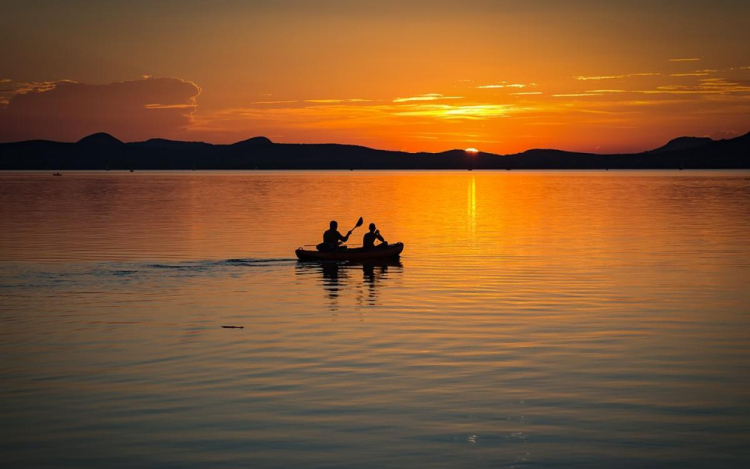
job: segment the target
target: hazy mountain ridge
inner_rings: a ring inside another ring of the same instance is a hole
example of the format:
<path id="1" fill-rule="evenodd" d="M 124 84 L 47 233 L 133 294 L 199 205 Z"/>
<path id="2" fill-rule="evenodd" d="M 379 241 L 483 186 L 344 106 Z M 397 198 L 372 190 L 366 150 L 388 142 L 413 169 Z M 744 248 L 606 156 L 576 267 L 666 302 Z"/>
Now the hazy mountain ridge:
<path id="1" fill-rule="evenodd" d="M 570 152 L 552 149 L 532 149 L 518 154 L 504 155 L 481 153 L 472 156 L 461 150 L 453 150 L 437 153 L 413 153 L 379 150 L 361 146 L 336 144 L 288 144 L 274 143 L 266 137 L 256 137 L 229 145 L 176 141 L 156 138 L 145 141 L 125 143 L 106 133 L 96 133 L 73 143 L 38 140 L 0 144 L 0 170 L 127 169 L 595 169 L 667 169 L 672 168 L 729 169 L 750 168 L 750 133 L 736 138 L 718 141 L 707 138 L 681 137 L 653 150 L 632 154 L 599 154 Z"/>

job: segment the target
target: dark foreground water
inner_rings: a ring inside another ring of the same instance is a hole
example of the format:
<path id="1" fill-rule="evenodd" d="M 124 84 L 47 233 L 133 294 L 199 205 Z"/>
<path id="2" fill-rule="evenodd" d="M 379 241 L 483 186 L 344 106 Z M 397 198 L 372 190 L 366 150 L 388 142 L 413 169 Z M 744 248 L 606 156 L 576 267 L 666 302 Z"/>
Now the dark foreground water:
<path id="1" fill-rule="evenodd" d="M 0 464 L 4 467 L 138 468 L 311 467 L 592 467 L 742 467 L 750 458 L 750 173 L 692 172 L 400 172 L 68 173 L 0 173 Z M 377 266 L 300 264 L 294 259 L 293 248 L 318 241 L 330 218 L 338 219 L 344 232 L 361 216 L 377 223 L 388 241 L 403 241 L 407 247 L 400 262 Z"/>

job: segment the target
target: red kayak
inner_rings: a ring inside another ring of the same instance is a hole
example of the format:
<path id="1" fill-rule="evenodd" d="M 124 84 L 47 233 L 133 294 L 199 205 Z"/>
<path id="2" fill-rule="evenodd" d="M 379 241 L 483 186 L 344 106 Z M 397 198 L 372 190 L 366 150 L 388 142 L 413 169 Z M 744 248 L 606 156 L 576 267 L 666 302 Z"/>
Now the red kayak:
<path id="1" fill-rule="evenodd" d="M 400 255 L 404 248 L 403 243 L 399 242 L 394 244 L 380 245 L 371 249 L 356 248 L 339 250 L 330 252 L 323 252 L 315 250 L 306 250 L 302 248 L 298 248 L 295 252 L 299 260 L 304 261 L 362 261 L 388 259 L 396 258 Z"/>

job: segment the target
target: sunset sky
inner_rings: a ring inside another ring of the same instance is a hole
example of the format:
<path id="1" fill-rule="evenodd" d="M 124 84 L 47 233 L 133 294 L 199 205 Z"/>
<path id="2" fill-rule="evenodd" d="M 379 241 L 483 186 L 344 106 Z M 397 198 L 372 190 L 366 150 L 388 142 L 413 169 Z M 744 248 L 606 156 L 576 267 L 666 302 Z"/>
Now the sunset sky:
<path id="1" fill-rule="evenodd" d="M 126 142 L 156 137 L 228 143 L 263 134 L 277 142 L 313 143 L 332 142 L 411 151 L 436 151 L 469 147 L 496 153 L 511 153 L 539 147 L 607 153 L 650 149 L 681 135 L 727 138 L 750 132 L 750 1 L 506 1 L 472 0 L 450 1 L 292 1 L 41 1 L 3 1 L 0 34 L 0 142 L 41 138 L 69 141 L 103 130 Z"/>

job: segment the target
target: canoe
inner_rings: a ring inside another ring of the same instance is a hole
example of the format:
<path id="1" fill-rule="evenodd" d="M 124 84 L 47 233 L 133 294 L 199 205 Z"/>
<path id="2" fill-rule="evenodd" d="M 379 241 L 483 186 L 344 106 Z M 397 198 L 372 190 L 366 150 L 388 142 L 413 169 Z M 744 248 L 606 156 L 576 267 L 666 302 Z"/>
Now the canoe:
<path id="1" fill-rule="evenodd" d="M 315 250 L 306 250 L 302 248 L 298 248 L 295 252 L 298 259 L 302 261 L 363 261 L 396 258 L 400 255 L 404 248 L 404 244 L 399 242 L 393 244 L 381 245 L 372 249 L 355 248 L 342 250 L 331 252 L 322 252 Z"/>

